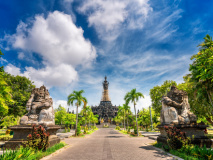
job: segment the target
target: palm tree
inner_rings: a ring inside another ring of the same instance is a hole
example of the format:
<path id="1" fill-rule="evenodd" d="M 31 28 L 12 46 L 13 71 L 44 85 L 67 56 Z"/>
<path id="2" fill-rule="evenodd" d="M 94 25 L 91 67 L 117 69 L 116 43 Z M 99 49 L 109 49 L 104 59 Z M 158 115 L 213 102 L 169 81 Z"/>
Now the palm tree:
<path id="1" fill-rule="evenodd" d="M 124 99 L 124 101 L 125 99 L 127 106 L 130 102 L 134 104 L 134 107 L 136 119 L 137 134 L 137 136 L 139 136 L 138 129 L 138 124 L 137 120 L 136 107 L 135 108 L 136 104 L 136 102 L 140 99 L 138 98 L 142 98 L 140 97 L 144 98 L 144 95 L 140 92 L 136 92 L 136 89 L 133 89 L 125 95 Z"/>
<path id="2" fill-rule="evenodd" d="M 69 105 L 73 105 L 74 101 L 78 101 L 74 104 L 76 104 L 76 123 L 75 136 L 77 136 L 77 132 L 78 118 L 78 107 L 81 106 L 82 102 L 86 102 L 87 104 L 87 99 L 81 95 L 83 94 L 81 93 L 84 93 L 84 90 L 79 90 L 81 91 L 73 91 L 73 93 L 71 93 L 68 97 L 68 99 L 67 104 Z"/>
<path id="3" fill-rule="evenodd" d="M 85 122 L 86 120 L 85 125 L 87 125 L 87 122 L 88 116 L 90 113 L 91 111 L 92 113 L 92 110 L 90 106 L 84 106 L 83 110 L 82 111 L 82 115 L 86 116 L 85 117 Z"/>
<path id="4" fill-rule="evenodd" d="M 119 106 L 118 109 L 118 114 L 122 116 L 123 116 L 124 120 L 124 124 L 123 122 L 124 126 L 124 130 L 125 128 L 125 111 L 123 106 Z"/>
<path id="5" fill-rule="evenodd" d="M 130 110 L 130 108 L 127 104 L 123 104 L 124 114 L 124 129 L 125 127 L 125 120 L 126 112 L 127 114 Z M 128 115 L 127 117 L 127 127 L 128 125 Z"/>

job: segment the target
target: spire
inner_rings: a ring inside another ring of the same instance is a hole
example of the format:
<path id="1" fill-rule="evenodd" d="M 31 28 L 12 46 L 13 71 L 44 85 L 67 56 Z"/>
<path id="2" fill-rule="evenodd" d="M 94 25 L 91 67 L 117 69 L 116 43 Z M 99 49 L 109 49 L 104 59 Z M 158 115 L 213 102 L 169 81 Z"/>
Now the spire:
<path id="1" fill-rule="evenodd" d="M 103 90 L 104 90 L 102 94 L 102 100 L 100 101 L 110 101 L 109 95 L 108 92 L 108 88 L 109 82 L 107 80 L 107 76 L 105 76 L 105 81 L 103 83 Z"/>

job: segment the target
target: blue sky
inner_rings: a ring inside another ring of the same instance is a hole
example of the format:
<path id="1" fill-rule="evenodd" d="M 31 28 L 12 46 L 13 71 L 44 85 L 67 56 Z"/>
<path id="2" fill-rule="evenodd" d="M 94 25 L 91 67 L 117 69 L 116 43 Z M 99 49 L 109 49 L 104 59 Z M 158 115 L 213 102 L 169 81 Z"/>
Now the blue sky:
<path id="1" fill-rule="evenodd" d="M 98 105 L 100 101 L 102 92 L 102 83 L 105 75 L 108 76 L 110 97 L 114 105 L 123 105 L 123 96 L 134 87 L 145 95 L 145 99 L 140 100 L 137 106 L 139 110 L 143 107 L 147 107 L 151 104 L 149 94 L 149 90 L 156 85 L 160 85 L 166 80 L 173 80 L 179 83 L 183 82 L 182 77 L 188 73 L 189 64 L 191 63 L 190 57 L 198 51 L 197 45 L 202 42 L 206 34 L 213 35 L 213 9 L 213 1 L 187 0 L 188 1 L 178 0 L 171 1 L 165 0 L 58 0 L 53 1 L 43 0 L 32 1 L 26 0 L 19 1 L 15 0 L 9 0 L 5 1 L 0 1 L 0 47 L 4 55 L 1 60 L 1 64 L 5 66 L 5 71 L 15 75 L 23 75 L 34 81 L 37 87 L 43 84 L 47 86 L 54 101 L 54 108 L 61 104 L 67 108 L 66 102 L 67 96 L 74 90 L 85 90 L 84 96 L 87 97 L 89 105 Z"/>

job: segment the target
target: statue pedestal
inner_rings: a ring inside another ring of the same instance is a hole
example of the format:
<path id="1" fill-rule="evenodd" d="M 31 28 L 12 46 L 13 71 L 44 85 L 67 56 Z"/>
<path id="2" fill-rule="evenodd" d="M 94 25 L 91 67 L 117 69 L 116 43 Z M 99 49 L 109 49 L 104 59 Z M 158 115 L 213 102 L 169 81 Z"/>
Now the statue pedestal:
<path id="1" fill-rule="evenodd" d="M 13 137 L 13 138 L 4 144 L 4 148 L 7 149 L 15 149 L 20 147 L 20 145 L 25 145 L 23 144 L 27 142 L 27 136 L 32 133 L 32 125 L 15 125 L 17 126 L 13 126 L 9 128 L 14 132 Z M 60 129 L 60 126 L 55 125 L 51 125 L 49 126 L 42 126 L 45 128 L 46 132 L 50 134 L 49 139 L 49 146 L 47 147 L 50 147 L 60 142 L 60 137 L 59 139 L 56 135 L 57 130 Z M 39 125 L 36 125 L 36 127 L 37 129 Z"/>
<path id="2" fill-rule="evenodd" d="M 161 134 L 158 136 L 157 141 L 159 143 L 167 144 L 167 136 L 166 132 L 164 128 L 164 126 L 172 127 L 176 127 L 176 128 L 181 130 L 182 132 L 186 132 L 186 136 L 191 138 L 192 139 L 192 144 L 199 145 L 197 146 L 204 147 L 202 146 L 206 145 L 206 147 L 211 147 L 213 145 L 213 141 L 204 135 L 204 131 L 208 125 L 201 125 L 197 124 L 193 125 L 194 124 L 188 125 L 182 125 L 176 124 L 178 125 L 173 125 L 169 124 L 171 125 L 158 125 L 157 128 L 159 128 Z M 192 138 L 193 136 L 194 138 L 193 140 Z"/>

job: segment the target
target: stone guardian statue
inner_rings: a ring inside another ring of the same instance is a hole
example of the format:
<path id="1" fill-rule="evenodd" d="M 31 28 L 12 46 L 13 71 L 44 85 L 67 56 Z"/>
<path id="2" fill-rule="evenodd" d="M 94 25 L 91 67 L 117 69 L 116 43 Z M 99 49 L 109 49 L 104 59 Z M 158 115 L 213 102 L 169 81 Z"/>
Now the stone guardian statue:
<path id="1" fill-rule="evenodd" d="M 190 106 L 188 102 L 188 96 L 186 92 L 179 90 L 174 86 L 172 86 L 171 89 L 171 91 L 167 93 L 167 96 L 165 96 L 162 98 L 162 102 L 161 119 L 161 124 L 187 124 L 196 123 L 197 119 L 196 115 L 195 115 L 191 112 L 190 111 Z"/>
<path id="2" fill-rule="evenodd" d="M 28 124 L 45 125 L 55 125 L 53 105 L 53 101 L 50 97 L 49 93 L 45 86 L 44 85 L 39 88 L 34 88 L 32 91 L 30 98 L 27 103 L 26 108 L 28 112 L 28 113 L 21 118 L 20 123 L 22 125 Z"/>

